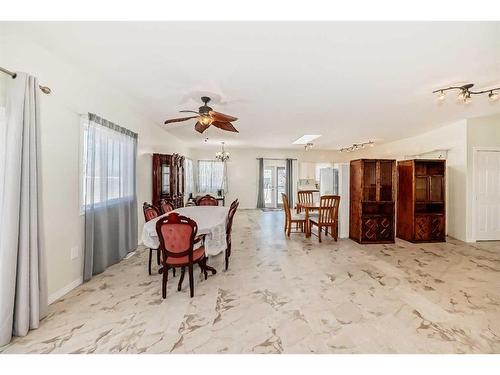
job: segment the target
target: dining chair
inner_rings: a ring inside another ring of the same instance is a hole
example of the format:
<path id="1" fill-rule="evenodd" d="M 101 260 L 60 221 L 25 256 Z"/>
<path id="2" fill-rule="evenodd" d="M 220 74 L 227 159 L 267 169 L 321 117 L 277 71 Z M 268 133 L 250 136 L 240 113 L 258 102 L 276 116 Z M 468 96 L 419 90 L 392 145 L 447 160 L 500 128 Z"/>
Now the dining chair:
<path id="1" fill-rule="evenodd" d="M 225 253 L 225 270 L 227 271 L 229 264 L 229 258 L 231 254 L 231 247 L 232 249 L 231 241 L 232 225 L 234 216 L 239 205 L 238 199 L 237 199 L 231 203 L 226 223 L 226 243 L 227 245 Z"/>
<path id="2" fill-rule="evenodd" d="M 145 222 L 147 222 L 160 216 L 160 213 L 158 209 L 154 206 L 144 201 L 143 206 L 143 210 Z M 151 275 L 151 271 L 152 255 L 153 250 L 156 250 L 157 254 L 157 264 L 160 265 L 160 253 L 159 249 L 151 249 L 150 247 L 149 252 L 149 256 L 148 271 L 149 275 Z"/>
<path id="3" fill-rule="evenodd" d="M 216 198 L 208 194 L 204 196 L 197 199 L 196 205 L 199 206 L 218 206 L 218 202 Z"/>
<path id="4" fill-rule="evenodd" d="M 313 190 L 300 190 L 302 191 L 298 191 L 297 196 L 298 194 L 298 203 L 311 204 L 314 202 L 313 197 Z M 297 213 L 301 213 L 301 209 L 299 205 L 297 205 Z"/>
<path id="5" fill-rule="evenodd" d="M 292 224 L 295 223 L 298 230 L 300 226 L 300 232 L 304 233 L 305 223 L 305 218 L 304 214 L 300 213 L 292 213 L 289 203 L 288 196 L 282 192 L 282 199 L 285 215 L 285 221 L 284 230 L 287 235 L 290 236 Z"/>
<path id="6" fill-rule="evenodd" d="M 169 212 L 174 210 L 174 208 L 172 204 L 165 199 L 161 199 L 160 202 L 160 207 L 162 211 L 163 214 L 165 214 Z"/>
<path id="7" fill-rule="evenodd" d="M 325 235 L 328 235 L 328 228 L 330 228 L 330 233 L 336 242 L 338 238 L 338 212 L 340 200 L 340 196 L 334 195 L 325 195 L 320 197 L 320 205 L 318 215 L 309 219 L 311 229 L 314 224 L 318 227 L 318 238 L 319 242 L 322 242 L 321 237 L 322 228 L 325 228 Z"/>
<path id="8" fill-rule="evenodd" d="M 194 249 L 194 245 L 201 241 L 201 237 L 197 237 L 197 233 L 198 227 L 195 221 L 187 217 L 182 216 L 175 212 L 173 212 L 164 217 L 160 218 L 156 225 L 157 234 L 160 240 L 160 244 L 162 267 L 161 271 L 162 275 L 162 297 L 166 299 L 166 294 L 168 278 L 168 269 L 181 267 L 181 274 L 178 286 L 178 291 L 181 290 L 186 267 L 188 271 L 191 299 L 194 295 L 194 285 L 193 268 L 194 264 L 198 264 L 204 274 L 205 281 L 207 279 L 209 270 L 216 275 L 216 270 L 206 264 L 207 259 L 204 246 Z"/>

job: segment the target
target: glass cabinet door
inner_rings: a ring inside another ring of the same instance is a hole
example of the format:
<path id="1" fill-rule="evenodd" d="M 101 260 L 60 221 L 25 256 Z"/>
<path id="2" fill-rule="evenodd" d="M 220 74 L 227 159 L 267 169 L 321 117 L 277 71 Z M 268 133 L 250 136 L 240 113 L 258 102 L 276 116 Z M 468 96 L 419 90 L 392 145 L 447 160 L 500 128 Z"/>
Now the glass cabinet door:
<path id="1" fill-rule="evenodd" d="M 161 194 L 164 195 L 169 195 L 170 193 L 170 166 L 166 163 L 162 163 L 161 166 Z"/>
<path id="2" fill-rule="evenodd" d="M 380 161 L 380 201 L 392 201 L 393 198 L 392 193 L 392 186 L 393 182 L 392 175 L 392 162 Z"/>
<path id="3" fill-rule="evenodd" d="M 416 177 L 415 196 L 416 201 L 427 201 L 428 199 L 428 181 L 427 177 Z"/>
<path id="4" fill-rule="evenodd" d="M 443 200 L 443 176 L 430 176 L 430 200 L 434 202 L 442 202 Z"/>
<path id="5" fill-rule="evenodd" d="M 363 196 L 365 201 L 376 201 L 376 161 L 364 161 L 364 189 Z"/>

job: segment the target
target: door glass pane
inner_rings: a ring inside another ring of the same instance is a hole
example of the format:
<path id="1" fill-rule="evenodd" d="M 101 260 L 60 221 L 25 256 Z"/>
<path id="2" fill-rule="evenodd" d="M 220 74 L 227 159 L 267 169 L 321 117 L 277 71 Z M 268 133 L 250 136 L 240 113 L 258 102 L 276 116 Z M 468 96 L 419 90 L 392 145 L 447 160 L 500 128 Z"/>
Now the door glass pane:
<path id="1" fill-rule="evenodd" d="M 271 168 L 265 168 L 264 171 L 264 197 L 265 205 L 270 207 L 273 203 L 273 169 Z"/>
<path id="2" fill-rule="evenodd" d="M 168 164 L 162 164 L 161 166 L 161 170 L 162 180 L 161 178 L 162 184 L 161 193 L 164 194 L 170 194 L 170 169 Z"/>
<path id="3" fill-rule="evenodd" d="M 364 201 L 376 201 L 376 161 L 366 161 L 364 164 Z"/>
<path id="4" fill-rule="evenodd" d="M 282 201 L 282 193 L 285 193 L 286 185 L 286 174 L 285 167 L 277 167 L 277 203 L 279 207 L 283 204 Z"/>
<path id="5" fill-rule="evenodd" d="M 431 176 L 430 179 L 430 200 L 434 202 L 439 202 L 443 201 L 443 177 L 441 176 Z"/>
<path id="6" fill-rule="evenodd" d="M 393 197 L 392 196 L 392 162 L 388 162 L 380 161 L 380 201 L 392 201 Z"/>
<path id="7" fill-rule="evenodd" d="M 416 197 L 416 201 L 427 201 L 428 199 L 428 193 L 427 191 L 428 187 L 427 180 L 428 182 L 427 177 L 417 177 L 416 180 L 416 192 L 415 190 Z"/>

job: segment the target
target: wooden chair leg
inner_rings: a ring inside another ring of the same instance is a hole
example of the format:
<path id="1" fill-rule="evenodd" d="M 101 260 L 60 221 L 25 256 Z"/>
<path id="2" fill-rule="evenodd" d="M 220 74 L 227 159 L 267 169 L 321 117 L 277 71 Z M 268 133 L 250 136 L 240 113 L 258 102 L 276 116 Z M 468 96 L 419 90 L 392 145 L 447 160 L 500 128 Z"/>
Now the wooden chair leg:
<path id="1" fill-rule="evenodd" d="M 160 249 L 158 249 L 156 250 L 157 254 L 157 265 L 160 265 Z"/>
<path id="2" fill-rule="evenodd" d="M 189 273 L 189 277 L 190 293 L 190 297 L 193 298 L 194 296 L 194 286 L 193 269 L 193 265 L 191 264 L 187 267 L 189 267 L 188 271 Z"/>
<path id="3" fill-rule="evenodd" d="M 149 252 L 149 256 L 148 271 L 149 275 L 151 275 L 151 271 L 152 255 L 152 250 L 150 247 Z"/>
<path id="4" fill-rule="evenodd" d="M 322 227 L 318 225 L 318 239 L 320 243 L 322 242 L 321 235 L 322 231 Z"/>
<path id="5" fill-rule="evenodd" d="M 172 267 L 173 277 L 177 276 L 176 275 L 176 268 L 174 267 L 173 269 Z"/>
<path id="6" fill-rule="evenodd" d="M 292 222 L 290 221 L 288 225 L 287 236 L 290 237 Z"/>
<path id="7" fill-rule="evenodd" d="M 180 291 L 182 287 L 183 279 L 184 281 L 185 271 L 185 267 L 182 267 L 181 269 L 181 273 L 178 285 L 178 291 Z"/>
<path id="8" fill-rule="evenodd" d="M 165 266 L 164 272 L 162 274 L 162 296 L 164 300 L 166 297 L 167 288 L 168 276 L 168 268 Z"/>

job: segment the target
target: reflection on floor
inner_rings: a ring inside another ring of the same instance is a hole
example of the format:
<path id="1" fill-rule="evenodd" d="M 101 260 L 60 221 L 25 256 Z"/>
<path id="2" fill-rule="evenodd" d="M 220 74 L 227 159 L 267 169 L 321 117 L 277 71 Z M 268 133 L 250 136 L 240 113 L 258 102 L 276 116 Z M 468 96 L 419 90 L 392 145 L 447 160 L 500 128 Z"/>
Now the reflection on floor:
<path id="1" fill-rule="evenodd" d="M 180 293 L 175 290 L 178 275 L 169 286 L 166 301 L 160 297 L 160 275 L 147 276 L 147 252 L 143 252 L 112 267 L 50 306 L 50 314 L 37 329 L 0 350 L 7 353 L 500 353 L 500 245 L 497 241 L 469 245 L 450 239 L 448 243 L 415 245 L 399 240 L 395 244 L 362 246 L 346 239 L 336 243 L 329 238 L 319 245 L 316 238 L 306 239 L 298 233 L 288 239 L 283 235 L 282 212 L 263 212 L 259 210 L 238 211 L 235 218 L 232 256 L 229 272 L 223 272 L 223 256 L 211 257 L 210 262 L 219 272 L 205 281 L 197 277 L 194 299 L 189 298 L 187 281 Z"/>

